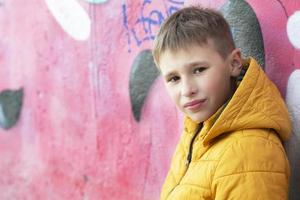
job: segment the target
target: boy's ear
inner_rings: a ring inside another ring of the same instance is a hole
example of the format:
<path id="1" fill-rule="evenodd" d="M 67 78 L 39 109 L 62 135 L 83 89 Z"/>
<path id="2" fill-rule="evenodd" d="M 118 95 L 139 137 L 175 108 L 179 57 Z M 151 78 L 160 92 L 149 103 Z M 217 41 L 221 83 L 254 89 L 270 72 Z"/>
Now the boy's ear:
<path id="1" fill-rule="evenodd" d="M 232 77 L 236 77 L 239 76 L 242 68 L 242 60 L 241 53 L 240 49 L 234 49 L 231 54 L 230 57 L 231 74 Z"/>

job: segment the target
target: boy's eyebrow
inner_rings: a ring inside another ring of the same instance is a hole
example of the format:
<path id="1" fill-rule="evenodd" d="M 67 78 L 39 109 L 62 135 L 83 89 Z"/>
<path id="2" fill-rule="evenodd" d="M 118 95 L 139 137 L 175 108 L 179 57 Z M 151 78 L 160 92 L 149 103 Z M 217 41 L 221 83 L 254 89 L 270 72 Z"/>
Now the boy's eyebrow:
<path id="1" fill-rule="evenodd" d="M 172 72 L 169 72 L 165 75 L 162 76 L 166 79 L 169 77 L 176 75 L 176 72 L 174 71 L 170 71 Z"/>

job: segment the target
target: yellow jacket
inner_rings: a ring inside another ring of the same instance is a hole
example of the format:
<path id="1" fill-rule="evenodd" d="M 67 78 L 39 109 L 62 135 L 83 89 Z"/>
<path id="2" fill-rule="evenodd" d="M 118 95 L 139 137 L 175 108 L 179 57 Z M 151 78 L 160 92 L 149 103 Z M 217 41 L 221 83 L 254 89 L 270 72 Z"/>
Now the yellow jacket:
<path id="1" fill-rule="evenodd" d="M 230 101 L 223 106 L 209 119 L 205 121 L 200 129 L 198 124 L 194 122 L 189 118 L 185 117 L 185 127 L 172 159 L 172 163 L 162 190 L 161 197 L 162 200 L 225 200 L 231 199 L 242 200 L 276 200 L 287 199 L 288 193 L 289 165 L 281 140 L 287 140 L 291 131 L 291 125 L 288 112 L 283 100 L 275 85 L 270 81 L 253 58 L 249 58 L 244 65 L 247 71 Z"/>

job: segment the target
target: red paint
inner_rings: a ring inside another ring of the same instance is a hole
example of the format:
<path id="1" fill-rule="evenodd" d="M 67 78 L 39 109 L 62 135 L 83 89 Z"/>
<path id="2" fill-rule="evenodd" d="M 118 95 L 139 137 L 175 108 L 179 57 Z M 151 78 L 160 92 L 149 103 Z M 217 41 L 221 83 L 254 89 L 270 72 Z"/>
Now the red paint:
<path id="1" fill-rule="evenodd" d="M 180 133 L 182 116 L 173 105 L 164 88 L 161 78 L 158 78 L 152 87 L 143 108 L 140 123 L 136 122 L 131 112 L 129 93 L 129 75 L 131 66 L 135 57 L 139 52 L 152 46 L 152 40 L 146 40 L 137 45 L 133 35 L 128 35 L 122 13 L 122 1 L 112 1 L 99 5 L 80 2 L 91 18 L 92 22 L 92 33 L 88 41 L 76 41 L 66 34 L 51 15 L 43 1 L 33 0 L 21 5 L 17 0 L 5 1 L 0 10 L 0 27 L 6 27 L 0 30 L 1 37 L 0 42 L 0 90 L 24 87 L 24 103 L 20 119 L 15 127 L 7 131 L 0 129 L 0 174 L 0 199 L 28 199 L 32 200 L 47 199 L 98 199 L 147 200 L 158 199 L 161 186 L 167 171 L 172 153 Z M 250 3 L 257 15 L 262 28 L 265 43 L 267 72 L 284 93 L 289 75 L 300 63 L 298 50 L 289 43 L 285 29 L 287 19 L 278 2 L 274 1 L 264 5 L 263 1 L 251 0 Z M 128 13 L 128 29 L 137 31 L 139 39 L 149 36 L 141 24 L 135 24 L 141 15 L 142 1 L 127 1 Z M 146 7 L 143 15 L 148 16 L 154 9 L 166 16 L 167 8 L 171 6 L 169 1 L 155 1 Z M 289 15 L 293 13 L 300 5 L 283 1 Z M 224 1 L 206 1 L 202 4 L 219 8 Z M 157 27 L 152 25 L 153 32 L 157 31 Z"/>

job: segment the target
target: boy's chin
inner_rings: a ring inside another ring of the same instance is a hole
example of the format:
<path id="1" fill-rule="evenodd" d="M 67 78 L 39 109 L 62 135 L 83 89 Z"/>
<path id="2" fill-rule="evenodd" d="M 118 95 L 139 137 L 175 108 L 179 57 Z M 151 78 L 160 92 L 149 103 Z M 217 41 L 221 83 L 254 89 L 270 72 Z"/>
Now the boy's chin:
<path id="1" fill-rule="evenodd" d="M 187 114 L 188 117 L 193 121 L 197 123 L 201 123 L 207 120 L 209 117 L 207 117 L 203 115 L 196 113 L 198 114 Z"/>

